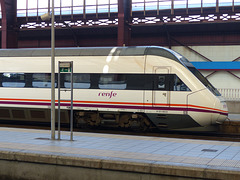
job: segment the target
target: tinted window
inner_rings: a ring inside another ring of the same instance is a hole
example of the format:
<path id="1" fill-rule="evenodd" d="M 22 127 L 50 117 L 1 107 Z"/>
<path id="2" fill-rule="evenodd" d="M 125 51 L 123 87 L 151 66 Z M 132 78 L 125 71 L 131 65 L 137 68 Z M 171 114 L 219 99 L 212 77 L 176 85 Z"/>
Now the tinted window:
<path id="1" fill-rule="evenodd" d="M 90 74 L 82 73 L 74 73 L 73 76 L 73 89 L 101 89 L 132 90 L 146 90 L 169 91 L 191 91 L 176 75 L 172 74 L 102 74 L 94 73 Z M 45 88 L 51 88 L 51 74 L 49 73 L 2 73 L 2 87 L 8 87 Z M 64 73 L 60 75 L 60 84 L 61 88 L 70 88 L 71 84 L 71 75 L 68 73 Z M 58 74 L 55 74 L 55 87 L 57 87 L 57 79 Z"/>
<path id="2" fill-rule="evenodd" d="M 174 91 L 190 91 L 190 90 L 184 82 L 183 84 L 183 82 L 180 78 L 175 75 L 174 78 Z"/>
<path id="3" fill-rule="evenodd" d="M 89 89 L 90 87 L 90 74 L 82 74 L 76 73 L 78 74 L 73 74 L 73 88 L 78 89 Z M 71 86 L 71 75 L 69 74 L 64 74 L 64 87 L 66 88 L 70 88 Z M 62 74 L 61 75 L 62 77 Z"/>
<path id="4" fill-rule="evenodd" d="M 159 75 L 158 78 L 157 88 L 160 89 L 165 89 L 166 87 L 166 75 Z"/>
<path id="5" fill-rule="evenodd" d="M 100 74 L 99 83 L 99 88 L 102 89 L 126 89 L 127 85 L 126 79 L 126 75 L 124 74 L 102 74 L 101 76 Z"/>
<path id="6" fill-rule="evenodd" d="M 32 76 L 32 87 L 39 88 L 51 88 L 51 74 L 49 73 L 34 73 Z M 55 77 L 55 88 L 57 84 L 57 80 L 56 82 L 57 77 Z"/>
<path id="7" fill-rule="evenodd" d="M 168 74 L 155 74 L 153 75 L 152 76 L 153 81 L 152 79 L 152 81 L 153 85 L 152 83 L 152 88 L 153 90 L 166 91 L 172 91 L 173 88 L 172 87 L 171 83 L 172 75 Z"/>
<path id="8" fill-rule="evenodd" d="M 24 73 L 3 73 L 2 76 L 2 87 L 25 87 L 25 77 Z"/>
<path id="9" fill-rule="evenodd" d="M 201 74 L 195 67 L 188 67 L 191 72 L 207 87 L 213 94 L 217 96 L 221 96 L 221 95 L 217 89 Z"/>
<path id="10" fill-rule="evenodd" d="M 148 85 L 147 80 L 148 78 L 146 77 L 152 77 L 151 75 L 149 76 L 150 75 L 138 74 L 129 74 L 125 75 L 127 76 L 127 89 L 130 90 L 142 90 L 151 89 L 154 87 L 150 84 L 154 81 L 150 78 L 149 82 L 151 83 L 149 84 Z"/>

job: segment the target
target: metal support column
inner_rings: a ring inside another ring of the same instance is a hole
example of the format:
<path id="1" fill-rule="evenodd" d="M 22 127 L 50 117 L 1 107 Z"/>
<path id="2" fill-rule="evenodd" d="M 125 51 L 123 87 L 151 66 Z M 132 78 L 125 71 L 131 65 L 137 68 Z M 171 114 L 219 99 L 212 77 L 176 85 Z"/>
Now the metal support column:
<path id="1" fill-rule="evenodd" d="M 131 33 L 131 28 L 130 24 L 131 18 L 130 16 L 131 12 L 131 1 L 127 0 L 118 0 L 118 40 L 117 45 L 120 46 L 126 46 L 130 45 Z"/>
<path id="2" fill-rule="evenodd" d="M 5 49 L 10 48 L 17 48 L 18 46 L 18 37 L 17 39 L 18 34 L 16 30 L 17 28 L 16 18 L 17 10 L 17 0 L 0 0 L 0 3 L 2 15 L 1 23 L 2 21 L 1 36 L 1 48 Z"/>

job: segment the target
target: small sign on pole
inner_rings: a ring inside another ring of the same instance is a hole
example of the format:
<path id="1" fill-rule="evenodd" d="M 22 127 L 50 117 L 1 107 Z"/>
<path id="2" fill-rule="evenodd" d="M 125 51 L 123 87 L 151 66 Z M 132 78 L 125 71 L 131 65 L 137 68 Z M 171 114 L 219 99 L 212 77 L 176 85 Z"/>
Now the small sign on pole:
<path id="1" fill-rule="evenodd" d="M 62 72 L 67 72 L 65 73 L 70 72 L 72 71 L 71 62 L 60 62 L 59 67 L 59 71 Z"/>
<path id="2" fill-rule="evenodd" d="M 71 84 L 70 88 L 71 94 L 71 106 L 70 123 L 70 140 L 73 141 L 73 61 L 67 62 L 61 62 L 59 61 L 58 67 L 59 65 L 58 78 L 58 138 L 60 141 L 60 123 L 61 119 L 60 114 L 61 116 L 60 109 L 61 109 L 60 106 L 61 97 L 60 99 L 61 85 L 61 79 L 60 77 L 61 73 L 71 73 Z M 66 89 L 62 90 L 65 91 L 66 91 Z"/>

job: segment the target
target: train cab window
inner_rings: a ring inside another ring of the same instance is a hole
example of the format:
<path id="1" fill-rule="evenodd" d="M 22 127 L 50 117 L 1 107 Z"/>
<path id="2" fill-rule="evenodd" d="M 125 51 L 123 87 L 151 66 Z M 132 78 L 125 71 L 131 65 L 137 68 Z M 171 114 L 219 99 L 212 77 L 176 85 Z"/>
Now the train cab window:
<path id="1" fill-rule="evenodd" d="M 76 73 L 78 74 L 73 74 L 73 88 L 78 89 L 89 89 L 90 87 L 90 74 L 82 74 Z M 71 86 L 71 75 L 69 74 L 65 74 L 64 77 L 64 87 L 66 88 L 70 88 Z"/>
<path id="2" fill-rule="evenodd" d="M 187 86 L 180 78 L 175 75 L 174 80 L 174 91 L 190 91 L 190 90 Z"/>
<path id="3" fill-rule="evenodd" d="M 101 74 L 99 80 L 99 88 L 102 89 L 119 89 L 121 90 L 126 89 L 127 85 L 126 79 L 126 75 L 122 74 Z"/>
<path id="4" fill-rule="evenodd" d="M 221 96 L 220 92 L 209 82 L 207 78 L 206 78 L 194 67 L 188 67 L 191 72 L 207 87 L 213 94 L 217 96 Z"/>
<path id="5" fill-rule="evenodd" d="M 51 88 L 51 74 L 49 73 L 34 73 L 32 77 L 32 87 L 37 88 Z M 57 77 L 55 77 L 55 88 L 57 84 L 57 80 L 56 82 Z"/>
<path id="6" fill-rule="evenodd" d="M 3 73 L 2 76 L 2 87 L 15 87 L 20 88 L 25 87 L 25 77 L 24 73 Z"/>

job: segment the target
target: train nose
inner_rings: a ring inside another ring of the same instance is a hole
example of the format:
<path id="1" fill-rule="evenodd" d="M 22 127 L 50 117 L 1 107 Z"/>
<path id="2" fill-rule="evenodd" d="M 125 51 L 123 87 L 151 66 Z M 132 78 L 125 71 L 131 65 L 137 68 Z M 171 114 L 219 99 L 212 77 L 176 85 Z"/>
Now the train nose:
<path id="1" fill-rule="evenodd" d="M 227 105 L 225 101 L 220 101 L 217 105 L 216 103 L 216 108 L 219 109 L 219 113 L 215 120 L 216 125 L 217 124 L 221 124 L 227 119 L 228 115 L 228 110 Z"/>

